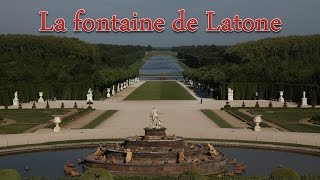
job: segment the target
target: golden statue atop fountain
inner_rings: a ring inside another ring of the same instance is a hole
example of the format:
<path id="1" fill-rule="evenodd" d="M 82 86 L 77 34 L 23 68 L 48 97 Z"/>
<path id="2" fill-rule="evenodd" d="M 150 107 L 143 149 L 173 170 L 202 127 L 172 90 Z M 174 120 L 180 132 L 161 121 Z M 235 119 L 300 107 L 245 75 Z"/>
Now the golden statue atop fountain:
<path id="1" fill-rule="evenodd" d="M 207 144 L 209 148 L 209 152 L 212 158 L 213 157 L 214 157 L 218 155 L 219 153 L 212 145 L 208 143 L 209 144 Z"/>

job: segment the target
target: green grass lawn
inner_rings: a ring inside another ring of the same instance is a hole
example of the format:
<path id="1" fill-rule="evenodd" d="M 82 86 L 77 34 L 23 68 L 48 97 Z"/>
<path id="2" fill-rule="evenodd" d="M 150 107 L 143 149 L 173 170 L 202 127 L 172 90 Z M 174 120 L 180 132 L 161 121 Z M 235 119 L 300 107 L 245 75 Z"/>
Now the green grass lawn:
<path id="1" fill-rule="evenodd" d="M 219 127 L 224 128 L 232 128 L 232 126 L 228 123 L 215 113 L 211 110 L 207 109 L 202 109 L 201 112 L 202 112 L 209 118 L 216 123 Z"/>
<path id="2" fill-rule="evenodd" d="M 84 129 L 93 129 L 99 125 L 104 121 L 108 119 L 110 117 L 115 113 L 118 111 L 116 110 L 108 110 L 106 111 L 95 119 L 83 127 L 81 128 Z"/>
<path id="3" fill-rule="evenodd" d="M 195 98 L 180 85 L 177 82 L 173 81 L 147 81 L 142 85 L 135 90 L 135 91 L 125 98 L 125 100 L 195 100 Z"/>
<path id="4" fill-rule="evenodd" d="M 44 109 L 14 109 L 8 110 L 0 110 L 0 117 L 15 120 L 16 122 L 17 123 L 6 125 L 0 126 L 0 134 L 14 134 L 21 133 L 31 128 L 40 124 L 45 123 L 51 119 L 53 119 L 53 114 L 57 114 L 55 109 L 48 109 L 50 110 Z M 63 110 L 59 110 L 59 114 L 64 114 L 70 111 L 65 109 Z"/>
<path id="5" fill-rule="evenodd" d="M 278 125 L 282 127 L 291 131 L 298 132 L 305 132 L 320 133 L 320 127 L 308 125 L 303 124 L 299 123 L 299 120 L 307 118 L 311 118 L 311 117 L 316 115 L 320 115 L 320 110 L 315 109 L 313 110 L 303 110 L 298 109 L 294 110 L 283 110 L 279 111 L 279 110 L 275 111 L 269 110 L 262 110 L 256 113 L 262 114 L 263 116 L 262 118 Z"/>

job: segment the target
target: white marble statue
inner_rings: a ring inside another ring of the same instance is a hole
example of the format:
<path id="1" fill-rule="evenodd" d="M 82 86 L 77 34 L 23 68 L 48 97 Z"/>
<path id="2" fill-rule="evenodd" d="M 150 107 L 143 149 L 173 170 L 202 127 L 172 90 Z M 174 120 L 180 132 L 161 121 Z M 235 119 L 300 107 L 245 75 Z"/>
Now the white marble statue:
<path id="1" fill-rule="evenodd" d="M 301 103 L 302 101 L 301 105 L 304 106 L 308 106 L 307 99 L 309 98 L 306 98 L 306 93 L 307 92 L 303 91 L 303 97 L 301 99 Z"/>
<path id="2" fill-rule="evenodd" d="M 87 93 L 87 101 L 93 101 L 93 96 L 92 92 L 93 92 L 90 87 Z"/>
<path id="3" fill-rule="evenodd" d="M 232 89 L 228 87 L 228 92 L 227 97 L 228 95 L 228 101 L 233 101 L 234 99 L 234 91 Z"/>
<path id="4" fill-rule="evenodd" d="M 112 89 L 112 95 L 115 95 L 115 86 L 113 84 Z"/>
<path id="5" fill-rule="evenodd" d="M 18 107 L 19 105 L 18 93 L 17 90 L 14 94 L 13 105 L 14 106 Z"/>
<path id="6" fill-rule="evenodd" d="M 87 94 L 91 94 L 92 95 L 93 90 L 92 92 L 91 88 L 90 87 Z"/>
<path id="7" fill-rule="evenodd" d="M 153 107 L 153 109 L 150 114 L 150 118 L 151 122 L 149 128 L 154 129 L 159 129 L 163 127 L 160 119 L 159 118 L 158 114 L 160 113 L 158 112 L 156 107 Z"/>

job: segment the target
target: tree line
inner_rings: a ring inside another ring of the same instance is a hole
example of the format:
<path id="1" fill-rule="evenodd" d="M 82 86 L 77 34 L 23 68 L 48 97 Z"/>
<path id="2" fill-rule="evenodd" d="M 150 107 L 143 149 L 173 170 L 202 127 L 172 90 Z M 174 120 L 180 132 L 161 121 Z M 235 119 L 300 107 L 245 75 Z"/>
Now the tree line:
<path id="1" fill-rule="evenodd" d="M 137 60 L 143 58 L 146 47 L 138 46 L 125 46 L 101 44 L 96 45 L 85 42 L 75 38 L 71 38 L 52 36 L 14 35 L 0 35 L 0 105 L 10 105 L 15 91 L 19 92 L 19 99 L 23 102 L 37 100 L 39 91 L 43 91 L 46 99 L 53 99 L 54 97 L 58 99 L 84 99 L 87 91 L 90 87 L 94 89 L 94 94 L 98 99 L 104 92 L 104 88 L 111 84 L 121 82 L 127 79 L 138 75 L 138 69 L 129 69 L 128 67 Z M 102 76 L 109 80 L 101 80 Z M 107 77 L 109 73 L 114 77 Z"/>
<path id="2" fill-rule="evenodd" d="M 299 101 L 302 95 L 302 91 L 306 91 L 311 104 L 316 104 L 320 99 L 320 35 L 309 35 L 307 36 L 295 36 L 271 38 L 241 43 L 230 47 L 220 46 L 203 46 L 181 47 L 173 48 L 174 51 L 178 52 L 178 57 L 186 64 L 192 68 L 184 72 L 184 76 L 188 77 L 196 81 L 213 90 L 213 96 L 222 99 L 226 99 L 226 88 L 230 87 L 235 90 L 235 99 L 255 99 L 255 92 L 259 92 L 259 98 L 268 99 L 275 99 L 279 97 L 279 90 L 285 91 L 285 97 L 290 100 Z"/>

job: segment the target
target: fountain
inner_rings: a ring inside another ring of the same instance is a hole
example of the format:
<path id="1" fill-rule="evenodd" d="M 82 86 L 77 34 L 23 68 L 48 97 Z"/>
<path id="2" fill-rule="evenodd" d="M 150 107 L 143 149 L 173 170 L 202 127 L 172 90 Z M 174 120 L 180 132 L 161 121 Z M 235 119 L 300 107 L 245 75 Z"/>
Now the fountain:
<path id="1" fill-rule="evenodd" d="M 90 153 L 84 157 L 83 166 L 84 170 L 92 168 L 103 168 L 114 174 L 119 175 L 152 176 L 157 175 L 172 175 L 176 176 L 185 171 L 198 171 L 205 175 L 219 174 L 226 171 L 226 157 L 223 153 L 219 152 L 210 144 L 204 145 L 187 143 L 183 137 L 165 134 L 166 129 L 162 124 L 158 116 L 157 108 L 156 110 L 155 106 L 150 114 L 151 123 L 148 127 L 144 128 L 145 132 L 145 136 L 137 136 L 129 137 L 121 144 L 115 144 L 104 147 L 101 146 L 97 148 L 96 152 Z"/>

